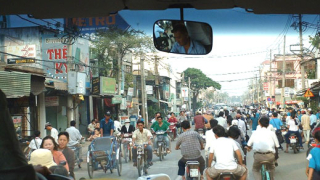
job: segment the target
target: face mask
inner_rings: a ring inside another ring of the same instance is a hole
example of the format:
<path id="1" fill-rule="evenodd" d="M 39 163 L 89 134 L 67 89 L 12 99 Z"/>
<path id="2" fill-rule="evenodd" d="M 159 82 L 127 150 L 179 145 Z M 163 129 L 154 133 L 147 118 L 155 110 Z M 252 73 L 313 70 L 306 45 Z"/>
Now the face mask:
<path id="1" fill-rule="evenodd" d="M 130 124 L 128 123 L 126 123 L 125 126 L 127 128 L 129 128 Z"/>

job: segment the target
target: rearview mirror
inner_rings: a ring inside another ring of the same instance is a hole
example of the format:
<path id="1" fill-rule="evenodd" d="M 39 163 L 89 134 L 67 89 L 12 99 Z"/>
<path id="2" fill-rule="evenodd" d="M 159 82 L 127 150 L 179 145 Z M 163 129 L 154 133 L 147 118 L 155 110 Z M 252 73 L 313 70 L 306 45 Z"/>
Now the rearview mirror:
<path id="1" fill-rule="evenodd" d="M 159 20 L 154 23 L 153 30 L 153 36 L 154 44 L 157 50 L 165 52 L 182 54 L 199 55 L 204 55 L 210 53 L 212 49 L 212 29 L 210 25 L 206 23 L 189 21 L 171 20 Z"/>

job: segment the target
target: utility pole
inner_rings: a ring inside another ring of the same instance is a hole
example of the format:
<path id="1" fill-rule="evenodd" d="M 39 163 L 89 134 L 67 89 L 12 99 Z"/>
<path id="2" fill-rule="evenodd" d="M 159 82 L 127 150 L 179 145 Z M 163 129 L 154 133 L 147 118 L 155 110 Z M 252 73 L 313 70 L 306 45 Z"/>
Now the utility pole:
<path id="1" fill-rule="evenodd" d="M 188 77 L 188 89 L 189 87 L 188 92 L 188 101 L 190 114 L 191 116 L 191 84 L 190 77 Z"/>
<path id="2" fill-rule="evenodd" d="M 155 81 L 156 93 L 156 97 L 158 101 L 157 104 L 157 105 L 160 110 L 160 98 L 159 83 L 159 78 L 158 65 L 158 61 L 159 59 L 156 55 L 155 57 L 155 65 L 154 69 L 155 73 Z"/>
<path id="3" fill-rule="evenodd" d="M 140 57 L 140 65 L 141 69 L 140 73 L 141 79 L 141 90 L 142 106 L 142 116 L 145 120 L 145 127 L 148 127 L 148 115 L 146 111 L 147 106 L 146 97 L 146 89 L 144 71 L 144 56 L 142 57 Z"/>
<path id="4" fill-rule="evenodd" d="M 121 78 L 122 74 L 122 61 L 120 57 L 121 56 L 119 52 L 118 55 L 118 78 L 117 76 L 118 84 L 118 95 L 121 95 L 121 85 L 122 83 L 121 84 L 122 80 L 122 76 Z M 120 111 L 120 108 L 119 109 Z"/>
<path id="5" fill-rule="evenodd" d="M 259 103 L 258 94 L 257 90 L 258 92 L 258 85 L 257 74 L 255 74 L 256 78 L 255 76 L 255 92 L 257 100 L 257 103 Z"/>
<path id="6" fill-rule="evenodd" d="M 260 102 L 260 98 L 261 84 L 261 70 L 259 65 L 259 74 L 258 87 L 258 102 L 260 105 L 261 100 Z M 263 94 L 262 95 L 263 97 Z"/>
<path id="7" fill-rule="evenodd" d="M 282 86 L 281 97 L 281 101 L 283 105 L 282 109 L 283 108 L 285 108 L 285 99 L 284 95 L 285 83 L 285 74 L 286 74 L 285 70 L 286 66 L 285 59 L 285 48 L 286 40 L 286 36 L 284 36 L 284 40 L 283 53 L 283 68 L 282 72 L 283 70 L 282 75 Z"/>
<path id="8" fill-rule="evenodd" d="M 68 38 L 67 53 L 67 71 L 66 69 L 67 77 L 67 84 L 69 87 L 69 83 L 70 79 L 68 77 L 68 73 L 70 73 L 70 65 L 71 67 L 73 63 L 72 48 L 72 38 L 70 37 Z M 77 120 L 75 119 L 74 118 L 74 105 L 73 96 L 69 94 L 68 93 L 67 100 L 67 118 L 68 124 L 67 122 L 68 126 L 72 120 Z M 76 122 L 77 127 L 79 124 L 79 122 Z"/>
<path id="9" fill-rule="evenodd" d="M 301 70 L 301 74 L 302 90 L 306 89 L 305 88 L 305 70 L 303 62 L 303 46 L 302 42 L 303 44 L 302 39 L 303 39 L 302 34 L 302 16 L 303 15 L 299 14 L 299 30 L 300 46 L 300 53 L 301 59 L 300 64 Z"/>
<path id="10" fill-rule="evenodd" d="M 272 95 L 271 96 L 272 92 L 271 88 L 272 78 L 272 71 L 271 73 L 272 67 L 271 69 L 272 61 L 272 51 L 270 48 L 270 61 L 269 74 L 270 72 L 269 81 L 269 95 L 271 99 Z"/>

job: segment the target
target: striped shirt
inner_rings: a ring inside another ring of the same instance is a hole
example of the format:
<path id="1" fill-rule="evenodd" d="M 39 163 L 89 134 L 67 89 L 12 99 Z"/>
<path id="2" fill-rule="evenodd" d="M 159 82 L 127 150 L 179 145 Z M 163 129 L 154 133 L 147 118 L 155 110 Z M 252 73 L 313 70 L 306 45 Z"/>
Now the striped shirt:
<path id="1" fill-rule="evenodd" d="M 201 156 L 201 146 L 200 142 L 203 142 L 202 138 L 196 131 L 190 130 L 188 130 L 186 131 L 180 135 L 177 141 L 176 146 L 180 146 L 181 152 L 182 155 L 184 159 L 193 159 L 197 158 Z"/>

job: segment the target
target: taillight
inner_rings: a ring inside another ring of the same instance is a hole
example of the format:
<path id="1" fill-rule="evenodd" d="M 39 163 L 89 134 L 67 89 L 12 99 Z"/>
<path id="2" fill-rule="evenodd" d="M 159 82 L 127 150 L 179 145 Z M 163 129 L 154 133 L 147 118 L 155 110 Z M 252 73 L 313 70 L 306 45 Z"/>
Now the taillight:
<path id="1" fill-rule="evenodd" d="M 296 136 L 291 136 L 291 139 L 294 139 L 295 137 Z"/>
<path id="2" fill-rule="evenodd" d="M 227 177 L 223 177 L 223 180 L 231 180 L 231 177 L 229 176 Z"/>

